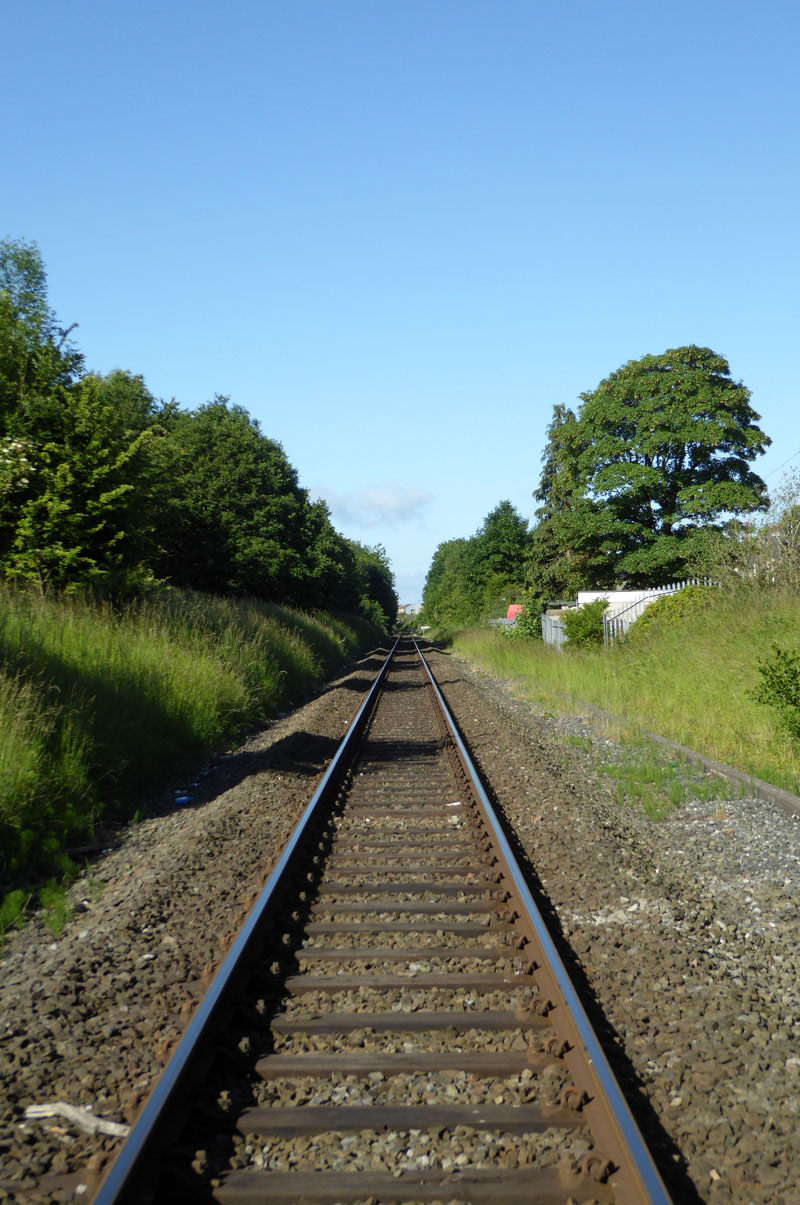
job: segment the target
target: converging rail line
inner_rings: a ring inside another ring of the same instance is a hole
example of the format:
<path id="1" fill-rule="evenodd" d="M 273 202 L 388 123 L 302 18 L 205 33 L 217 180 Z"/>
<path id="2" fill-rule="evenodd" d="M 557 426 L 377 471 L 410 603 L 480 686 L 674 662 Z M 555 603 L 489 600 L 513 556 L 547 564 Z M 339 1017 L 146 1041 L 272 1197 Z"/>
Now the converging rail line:
<path id="1" fill-rule="evenodd" d="M 668 1195 L 544 924 L 446 704 L 417 645 L 406 639 L 394 647 L 221 968 L 95 1199 L 99 1205 L 190 1200 L 246 1205 L 264 1202 L 513 1202 L 669 1205 Z"/>

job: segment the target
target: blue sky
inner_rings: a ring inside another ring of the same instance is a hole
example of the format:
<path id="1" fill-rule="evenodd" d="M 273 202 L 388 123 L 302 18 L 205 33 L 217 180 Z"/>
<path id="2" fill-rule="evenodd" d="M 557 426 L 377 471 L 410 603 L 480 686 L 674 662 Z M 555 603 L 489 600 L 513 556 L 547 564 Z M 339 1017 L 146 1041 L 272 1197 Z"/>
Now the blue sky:
<path id="1" fill-rule="evenodd" d="M 693 342 L 714 348 L 749 388 L 772 446 L 756 467 L 775 485 L 800 444 L 797 374 L 800 193 L 799 8 L 794 2 L 541 3 L 536 0 L 187 0 L 5 1 L 0 235 L 37 240 L 48 268 L 51 303 L 97 372 L 120 367 L 142 374 L 153 393 L 194 407 L 221 392 L 244 406 L 284 448 L 312 496 L 326 496 L 340 531 L 389 551 L 403 601 L 417 601 L 436 545 L 473 532 L 497 502 L 507 497 L 530 519 L 547 423 L 555 403 L 571 403 L 628 359 Z"/>

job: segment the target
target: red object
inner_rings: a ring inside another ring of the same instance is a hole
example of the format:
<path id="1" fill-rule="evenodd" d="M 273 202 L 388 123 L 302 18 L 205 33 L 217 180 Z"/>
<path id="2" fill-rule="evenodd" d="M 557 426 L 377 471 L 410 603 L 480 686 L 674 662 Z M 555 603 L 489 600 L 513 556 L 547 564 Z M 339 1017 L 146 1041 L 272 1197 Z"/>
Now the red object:
<path id="1" fill-rule="evenodd" d="M 520 604 L 512 604 L 508 606 L 507 619 L 516 619 L 524 612 L 524 606 Z"/>

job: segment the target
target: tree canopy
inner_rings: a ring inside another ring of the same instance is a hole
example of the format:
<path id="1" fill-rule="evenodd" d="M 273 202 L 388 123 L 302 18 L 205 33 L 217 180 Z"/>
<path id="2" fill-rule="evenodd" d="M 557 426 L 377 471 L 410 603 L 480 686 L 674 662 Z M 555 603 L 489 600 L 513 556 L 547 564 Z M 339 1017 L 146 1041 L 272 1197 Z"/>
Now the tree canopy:
<path id="1" fill-rule="evenodd" d="M 619 582 L 635 585 L 659 584 L 686 574 L 701 560 L 710 536 L 732 518 L 767 506 L 767 487 L 749 465 L 769 444 L 743 384 L 732 380 L 727 360 L 707 348 L 686 346 L 629 362 L 582 396 L 578 413 L 557 406 L 549 429 L 537 499 L 542 503 L 533 537 L 532 584 L 544 594 L 572 593 L 582 586 L 607 587 Z"/>
<path id="2" fill-rule="evenodd" d="M 769 505 L 765 483 L 750 467 L 769 444 L 744 384 L 733 380 L 727 360 L 708 348 L 690 345 L 628 362 L 581 397 L 577 410 L 557 403 L 547 430 L 539 483 L 533 495 L 539 503 L 532 531 L 507 501 L 499 504 L 472 538 L 448 540 L 437 547 L 424 585 L 425 620 L 439 627 L 464 626 L 480 617 L 501 614 L 503 601 L 524 595 L 527 607 L 574 597 L 580 589 L 657 585 L 705 570 L 710 558 L 719 558 L 718 543 L 735 541 L 742 517 Z"/>
<path id="3" fill-rule="evenodd" d="M 530 541 L 527 522 L 509 501 L 503 500 L 489 513 L 474 536 L 467 540 L 459 539 L 448 541 L 438 547 L 426 579 L 423 595 L 423 605 L 426 619 L 438 626 L 462 626 L 480 618 L 505 614 L 507 607 L 523 591 L 525 567 Z"/>
<path id="4" fill-rule="evenodd" d="M 325 502 L 311 503 L 281 445 L 263 434 L 256 420 L 224 396 L 190 411 L 152 397 L 141 376 L 119 370 L 106 375 L 85 372 L 82 358 L 48 306 L 44 263 L 34 243 L 0 240 L 0 575 L 45 589 L 86 589 L 119 595 L 161 582 L 216 592 L 237 592 L 304 607 L 360 611 L 388 625 L 395 619 L 397 603 L 390 563 L 383 547 L 367 548 L 347 540 L 333 528 Z"/>

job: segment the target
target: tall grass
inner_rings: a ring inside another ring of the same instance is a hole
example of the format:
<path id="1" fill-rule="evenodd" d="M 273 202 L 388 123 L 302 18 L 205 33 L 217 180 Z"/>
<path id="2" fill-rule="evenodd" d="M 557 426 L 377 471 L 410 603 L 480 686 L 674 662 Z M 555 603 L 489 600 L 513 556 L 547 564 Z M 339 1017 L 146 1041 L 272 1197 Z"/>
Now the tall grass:
<path id="1" fill-rule="evenodd" d="M 653 624 L 647 633 L 604 649 L 566 649 L 562 654 L 537 642 L 508 640 L 493 631 L 473 630 L 457 635 L 453 651 L 501 676 L 516 681 L 526 695 L 556 714 L 578 710 L 585 700 L 625 718 L 635 728 L 654 731 L 794 792 L 800 784 L 800 748 L 779 730 L 772 712 L 753 700 L 750 693 L 759 681 L 758 660 L 767 655 L 773 642 L 800 648 L 800 599 L 790 593 L 740 590 L 717 591 L 707 606 L 677 623 Z"/>
<path id="2" fill-rule="evenodd" d="M 60 873 L 69 863 L 66 850 L 91 835 L 100 820 L 127 818 L 140 804 L 141 794 L 206 750 L 221 745 L 303 697 L 353 654 L 375 642 L 381 633 L 361 620 L 310 614 L 254 601 L 175 592 L 117 610 L 108 605 L 0 591 L 0 889 L 5 890 L 30 876 Z"/>

